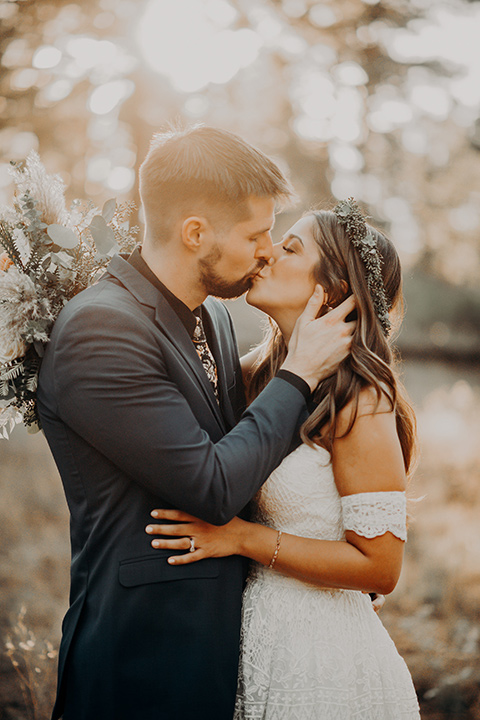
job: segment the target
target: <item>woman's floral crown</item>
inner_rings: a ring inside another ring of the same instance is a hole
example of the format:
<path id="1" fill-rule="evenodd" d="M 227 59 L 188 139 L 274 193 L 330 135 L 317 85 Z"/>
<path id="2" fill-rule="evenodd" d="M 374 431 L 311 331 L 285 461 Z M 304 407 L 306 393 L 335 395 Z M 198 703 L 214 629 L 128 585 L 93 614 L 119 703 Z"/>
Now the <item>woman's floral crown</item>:
<path id="1" fill-rule="evenodd" d="M 74 200 L 69 209 L 65 202 L 65 187 L 60 177 L 48 175 L 37 154 L 32 151 L 24 163 L 13 164 L 11 171 L 16 188 L 13 206 L 0 208 L 0 438 L 6 438 L 16 423 L 21 421 L 32 430 L 39 428 L 36 408 L 36 392 L 41 359 L 55 321 L 62 308 L 73 296 L 93 283 L 102 275 L 114 252 L 132 250 L 136 243 L 137 227 L 130 228 L 127 217 L 135 205 L 126 203 L 118 207 L 114 199 L 108 200 L 101 211 L 90 201 Z"/>
<path id="2" fill-rule="evenodd" d="M 389 313 L 390 305 L 387 299 L 381 270 L 382 264 L 382 259 L 378 249 L 376 240 L 354 198 L 350 198 L 339 202 L 333 209 L 339 223 L 345 227 L 345 232 L 352 243 L 357 249 L 366 271 L 367 286 L 370 292 L 375 310 L 385 335 L 388 336 L 391 328 Z"/>

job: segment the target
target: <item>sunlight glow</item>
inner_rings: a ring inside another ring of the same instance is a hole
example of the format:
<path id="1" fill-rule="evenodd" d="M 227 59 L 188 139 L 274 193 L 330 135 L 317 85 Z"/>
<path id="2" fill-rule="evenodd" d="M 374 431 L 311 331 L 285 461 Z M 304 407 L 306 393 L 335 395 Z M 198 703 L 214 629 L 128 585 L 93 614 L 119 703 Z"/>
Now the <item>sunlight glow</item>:
<path id="1" fill-rule="evenodd" d="M 185 92 L 196 92 L 211 83 L 223 84 L 231 80 L 240 69 L 248 66 L 257 58 L 261 45 L 261 37 L 251 29 L 230 30 L 229 26 L 237 16 L 236 10 L 225 0 L 213 0 L 203 3 L 193 0 L 183 0 L 181 4 L 175 0 L 150 0 L 138 28 L 138 41 L 145 58 L 152 68 L 159 73 L 167 76 L 176 89 Z"/>
<path id="2" fill-rule="evenodd" d="M 390 97 L 390 93 L 383 93 L 381 87 L 371 99 L 371 104 L 372 110 L 367 117 L 367 123 L 372 130 L 379 133 L 387 133 L 391 132 L 396 128 L 409 123 L 413 118 L 413 114 L 411 106 L 403 100 L 395 97 Z"/>
<path id="3" fill-rule="evenodd" d="M 41 69 L 49 69 L 57 66 L 62 58 L 62 54 L 60 50 L 52 46 L 41 46 L 34 53 L 32 64 L 34 68 Z"/>
<path id="4" fill-rule="evenodd" d="M 12 72 L 10 80 L 10 85 L 12 89 L 17 90 L 25 90 L 33 86 L 37 82 L 39 74 L 36 69 L 28 68 L 24 68 Z"/>
<path id="5" fill-rule="evenodd" d="M 110 172 L 107 179 L 106 185 L 113 190 L 119 192 L 126 193 L 133 187 L 135 180 L 135 173 L 133 169 L 125 167 L 119 166 L 113 168 Z"/>
<path id="6" fill-rule="evenodd" d="M 304 139 L 312 141 L 327 142 L 332 139 L 333 136 L 330 122 L 326 120 L 316 120 L 308 116 L 302 115 L 296 117 L 293 123 L 294 129 L 297 134 Z"/>
<path id="7" fill-rule="evenodd" d="M 334 10 L 324 4 L 319 3 L 311 8 L 309 12 L 309 17 L 312 23 L 318 27 L 324 28 L 328 27 L 332 25 L 337 21 L 337 17 Z"/>
<path id="8" fill-rule="evenodd" d="M 357 148 L 354 146 L 336 142 L 330 144 L 329 149 L 330 161 L 333 168 L 340 170 L 357 172 L 364 168 L 364 160 L 363 156 Z"/>
<path id="9" fill-rule="evenodd" d="M 332 69 L 332 71 L 334 76 L 337 81 L 344 85 L 353 86 L 365 85 L 368 81 L 368 76 L 365 70 L 357 63 L 352 61 L 351 61 L 341 63 Z"/>
<path id="10" fill-rule="evenodd" d="M 357 198 L 361 198 L 361 177 L 355 173 L 337 172 L 331 184 L 331 192 L 338 200 L 353 196 Z"/>
<path id="11" fill-rule="evenodd" d="M 74 37 L 67 44 L 68 53 L 72 56 L 80 67 L 85 70 L 90 69 L 98 65 L 106 63 L 115 59 L 118 51 L 116 46 L 112 42 L 105 40 L 99 41 L 90 37 Z"/>
<path id="12" fill-rule="evenodd" d="M 11 68 L 24 65 L 29 52 L 28 43 L 24 38 L 18 38 L 13 40 L 9 43 L 4 51 L 1 59 L 1 63 L 4 67 Z"/>
<path id="13" fill-rule="evenodd" d="M 96 88 L 91 94 L 89 102 L 89 107 L 92 112 L 99 115 L 104 115 L 109 113 L 117 107 L 118 105 L 132 94 L 135 88 L 134 83 L 129 80 L 116 80 L 102 85 Z"/>
<path id="14" fill-rule="evenodd" d="M 465 232 L 474 231 L 480 223 L 480 212 L 474 199 L 473 200 L 453 209 L 449 211 L 449 222 L 454 229 L 459 232 Z"/>
<path id="15" fill-rule="evenodd" d="M 73 84 L 68 80 L 62 78 L 51 83 L 39 93 L 37 97 L 39 106 L 42 106 L 42 102 L 46 101 L 47 105 L 50 104 L 55 103 L 67 97 L 73 89 Z"/>
<path id="16" fill-rule="evenodd" d="M 352 87 L 341 87 L 337 93 L 337 103 L 335 113 L 332 119 L 332 128 L 336 137 L 346 143 L 359 141 L 362 134 L 363 100 L 358 90 Z"/>
<path id="17" fill-rule="evenodd" d="M 420 239 L 420 232 L 416 221 L 413 215 L 411 207 L 407 200 L 401 197 L 388 197 L 383 204 L 383 214 L 390 220 L 390 235 L 395 244 L 402 255 L 408 254 L 413 255 L 419 252 L 422 246 Z"/>
<path id="18" fill-rule="evenodd" d="M 11 141 L 8 154 L 9 158 L 16 160 L 25 158 L 31 150 L 38 150 L 39 144 L 38 136 L 35 133 L 23 131 L 15 134 Z"/>
<path id="19" fill-rule="evenodd" d="M 97 156 L 89 159 L 87 166 L 87 180 L 94 182 L 102 182 L 107 178 L 111 168 L 111 161 L 105 157 Z"/>
<path id="20" fill-rule="evenodd" d="M 405 149 L 411 153 L 419 156 L 424 155 L 428 152 L 428 136 L 426 130 L 417 126 L 414 127 L 410 126 L 404 129 L 402 133 L 402 142 Z"/>
<path id="21" fill-rule="evenodd" d="M 433 7 L 426 20 L 411 22 L 408 27 L 401 30 L 384 29 L 382 33 L 384 45 L 392 58 L 400 62 L 415 62 L 439 61 L 447 67 L 452 76 L 449 82 L 452 93 L 458 101 L 467 105 L 477 105 L 480 101 L 480 7 L 478 3 L 473 3 L 459 15 L 454 9 L 445 6 Z"/>
<path id="22" fill-rule="evenodd" d="M 437 120 L 445 120 L 448 116 L 451 109 L 451 100 L 449 95 L 442 87 L 424 84 L 418 84 L 412 88 L 410 99 L 412 104 L 419 109 L 425 114 L 430 116 Z"/>
<path id="23" fill-rule="evenodd" d="M 300 111 L 294 123 L 295 132 L 306 140 L 325 142 L 335 138 L 345 143 L 356 143 L 362 138 L 363 99 L 360 89 L 355 86 L 365 75 L 358 73 L 354 63 L 345 63 L 336 67 L 347 83 L 335 82 L 328 71 L 313 70 L 300 64 L 291 84 L 291 98 Z M 363 72 L 358 65 L 358 70 Z"/>

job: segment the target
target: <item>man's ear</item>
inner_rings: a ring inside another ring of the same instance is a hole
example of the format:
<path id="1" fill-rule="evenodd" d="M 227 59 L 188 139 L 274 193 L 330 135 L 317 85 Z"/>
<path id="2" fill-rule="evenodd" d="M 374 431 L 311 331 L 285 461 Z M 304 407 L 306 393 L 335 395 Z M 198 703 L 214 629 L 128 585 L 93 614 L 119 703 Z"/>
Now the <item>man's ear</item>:
<path id="1" fill-rule="evenodd" d="M 183 221 L 181 229 L 181 235 L 183 244 L 190 250 L 197 253 L 201 248 L 207 235 L 210 233 L 211 229 L 207 219 L 201 216 L 190 216 Z"/>

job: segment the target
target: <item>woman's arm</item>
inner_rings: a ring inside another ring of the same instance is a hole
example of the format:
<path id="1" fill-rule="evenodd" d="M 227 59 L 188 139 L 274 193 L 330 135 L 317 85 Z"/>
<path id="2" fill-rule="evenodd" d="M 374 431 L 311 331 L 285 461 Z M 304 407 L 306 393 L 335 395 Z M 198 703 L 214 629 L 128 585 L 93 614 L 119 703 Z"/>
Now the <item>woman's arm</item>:
<path id="1" fill-rule="evenodd" d="M 346 542 L 326 541 L 302 538 L 283 534 L 275 566 L 278 571 L 321 586 L 361 590 L 386 594 L 393 590 L 398 580 L 403 558 L 404 542 L 390 532 L 373 538 L 366 538 L 352 531 L 346 531 Z M 361 415 L 357 418 L 351 431 L 345 438 L 336 438 L 332 454 L 332 461 L 335 479 L 340 495 L 344 496 L 359 493 L 385 491 L 403 491 L 405 487 L 405 471 L 393 413 L 383 411 L 376 414 Z M 240 553 L 268 566 L 275 547 L 277 534 L 275 530 L 251 524 L 243 531 Z"/>
<path id="2" fill-rule="evenodd" d="M 280 572 L 320 586 L 350 589 L 387 594 L 393 590 L 399 577 L 403 556 L 404 542 L 388 531 L 379 537 L 366 538 L 352 531 L 346 531 L 346 542 L 326 541 L 283 534 L 274 568 Z M 366 408 L 364 401 L 351 432 L 344 438 L 336 438 L 334 445 L 332 459 L 336 484 L 342 496 L 367 492 L 405 490 L 405 475 L 401 450 L 396 430 L 394 413 L 382 411 L 375 414 L 361 414 Z M 259 524 L 251 523 L 236 518 L 221 528 L 213 527 L 176 511 L 159 511 L 161 517 L 183 521 L 179 526 L 166 525 L 151 526 L 153 533 L 195 537 L 196 552 L 174 556 L 170 561 L 180 564 L 196 561 L 205 557 L 241 554 L 268 566 L 275 551 L 278 535 L 276 530 Z M 174 540 L 158 539 L 153 541 L 154 548 L 187 549 L 191 542 L 183 537 Z"/>

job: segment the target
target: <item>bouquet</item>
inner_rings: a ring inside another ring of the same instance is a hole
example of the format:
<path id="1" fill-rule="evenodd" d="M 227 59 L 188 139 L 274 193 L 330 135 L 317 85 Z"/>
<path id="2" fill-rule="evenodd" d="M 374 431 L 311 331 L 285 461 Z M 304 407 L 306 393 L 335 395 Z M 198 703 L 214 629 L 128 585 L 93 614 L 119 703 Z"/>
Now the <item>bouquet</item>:
<path id="1" fill-rule="evenodd" d="M 66 207 L 64 183 L 58 175 L 48 175 L 37 153 L 31 152 L 23 163 L 12 163 L 11 172 L 15 186 L 13 206 L 0 208 L 0 438 L 8 438 L 14 426 L 22 421 L 32 433 L 40 428 L 36 406 L 36 391 L 41 360 L 54 323 L 64 305 L 79 292 L 94 283 L 102 275 L 114 252 L 129 252 L 134 248 L 139 227 L 129 227 L 128 216 L 136 205 L 128 203 L 118 206 L 115 199 L 108 200 L 101 211 L 90 201 L 74 200 L 70 208 Z"/>

